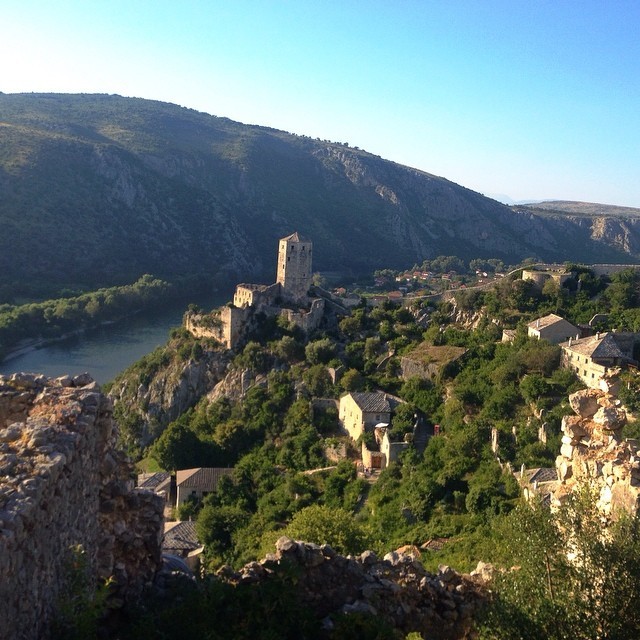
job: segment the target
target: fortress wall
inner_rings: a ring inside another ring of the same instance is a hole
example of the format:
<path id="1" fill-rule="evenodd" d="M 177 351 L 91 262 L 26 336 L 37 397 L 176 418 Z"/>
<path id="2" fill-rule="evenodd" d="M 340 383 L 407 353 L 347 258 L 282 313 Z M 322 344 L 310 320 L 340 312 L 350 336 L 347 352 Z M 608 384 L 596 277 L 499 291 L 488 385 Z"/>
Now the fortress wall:
<path id="1" fill-rule="evenodd" d="M 10 377 L 0 376 L 0 637 L 15 640 L 49 638 L 50 625 L 71 578 L 70 567 L 75 558 L 72 549 L 81 547 L 87 562 L 87 590 L 91 591 L 99 580 L 112 576 L 115 580 L 114 603 L 131 602 L 153 578 L 161 562 L 162 499 L 151 492 L 133 489 L 132 465 L 115 448 L 117 429 L 111 415 L 112 405 L 88 375 L 53 380 L 42 376 L 15 374 Z"/>
<path id="2" fill-rule="evenodd" d="M 279 314 L 286 317 L 287 321 L 296 325 L 306 332 L 312 331 L 318 327 L 324 315 L 325 303 L 324 299 L 318 298 L 312 301 L 310 310 L 297 312 L 290 309 L 283 309 L 279 310 Z"/>

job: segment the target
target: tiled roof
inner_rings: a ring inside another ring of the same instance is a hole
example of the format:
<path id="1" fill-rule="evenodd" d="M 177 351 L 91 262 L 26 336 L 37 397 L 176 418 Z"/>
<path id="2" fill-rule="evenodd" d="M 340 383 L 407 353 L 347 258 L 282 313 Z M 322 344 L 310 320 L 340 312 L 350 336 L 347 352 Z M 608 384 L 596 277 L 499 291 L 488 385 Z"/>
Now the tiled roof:
<path id="1" fill-rule="evenodd" d="M 557 323 L 562 322 L 566 322 L 567 324 L 571 324 L 559 315 L 553 313 L 546 316 L 534 320 L 527 325 L 529 328 L 536 329 L 542 329 Z"/>
<path id="2" fill-rule="evenodd" d="M 282 239 L 283 240 L 297 242 L 311 242 L 306 238 L 301 236 L 298 232 L 294 232 L 294 233 Z"/>
<path id="3" fill-rule="evenodd" d="M 621 346 L 616 338 L 616 334 L 611 333 L 607 333 L 597 346 L 592 355 L 595 358 L 629 358 L 631 354 L 622 349 Z"/>
<path id="4" fill-rule="evenodd" d="M 180 470 L 176 471 L 176 483 L 178 487 L 185 488 L 199 489 L 206 491 L 214 491 L 217 487 L 220 478 L 224 476 L 229 475 L 233 472 L 233 468 L 192 468 L 194 469 Z"/>
<path id="5" fill-rule="evenodd" d="M 353 392 L 350 394 L 358 406 L 363 412 L 376 413 L 387 413 L 391 411 L 391 407 L 386 394 L 379 392 Z"/>
<path id="6" fill-rule="evenodd" d="M 195 522 L 189 521 L 181 521 L 179 522 L 166 522 L 162 547 L 165 552 L 193 551 L 201 546 L 197 538 Z"/>
<path id="7" fill-rule="evenodd" d="M 630 358 L 630 354 L 621 350 L 616 340 L 615 334 L 610 332 L 602 334 L 598 334 L 574 341 L 570 344 L 567 342 L 562 345 L 566 349 L 578 354 L 594 358 Z"/>
<path id="8" fill-rule="evenodd" d="M 170 480 L 170 474 L 167 472 L 158 472 L 150 474 L 146 473 L 138 475 L 138 487 L 142 488 L 155 490 L 157 488 L 162 484 L 168 480 Z"/>
<path id="9" fill-rule="evenodd" d="M 529 483 L 537 482 L 540 483 L 545 482 L 556 481 L 558 477 L 557 472 L 555 468 L 537 468 L 533 469 L 525 470 L 525 476 Z"/>

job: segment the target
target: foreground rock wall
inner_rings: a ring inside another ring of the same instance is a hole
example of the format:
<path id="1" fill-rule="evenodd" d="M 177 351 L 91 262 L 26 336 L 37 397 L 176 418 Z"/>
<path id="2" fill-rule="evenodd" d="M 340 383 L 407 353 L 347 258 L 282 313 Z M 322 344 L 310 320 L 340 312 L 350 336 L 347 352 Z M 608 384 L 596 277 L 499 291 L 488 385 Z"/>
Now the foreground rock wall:
<path id="1" fill-rule="evenodd" d="M 563 435 L 561 451 L 556 460 L 559 483 L 553 497 L 558 504 L 577 489 L 586 485 L 597 493 L 598 507 L 604 516 L 615 516 L 615 512 L 622 511 L 635 515 L 640 510 L 640 452 L 637 441 L 622 439 L 622 430 L 627 420 L 626 413 L 615 396 L 601 390 L 587 389 L 576 392 L 569 397 L 570 404 L 576 415 L 563 417 L 562 428 Z"/>
<path id="2" fill-rule="evenodd" d="M 131 464 L 115 449 L 117 430 L 111 416 L 112 405 L 88 375 L 52 380 L 42 376 L 16 374 L 8 378 L 0 376 L 0 638 L 23 639 L 48 638 L 50 624 L 71 576 L 69 566 L 74 561 L 73 548 L 82 547 L 87 561 L 87 589 L 92 590 L 100 579 L 115 578 L 114 599 L 120 603 L 136 598 L 153 578 L 161 562 L 162 499 L 149 492 L 134 490 Z"/>
<path id="3" fill-rule="evenodd" d="M 327 545 L 320 546 L 281 537 L 276 544 L 276 553 L 268 556 L 261 562 L 248 563 L 239 573 L 223 566 L 218 572 L 219 579 L 236 584 L 261 583 L 281 574 L 295 576 L 296 591 L 303 606 L 308 607 L 327 629 L 331 626 L 330 614 L 360 612 L 381 617 L 393 627 L 406 633 L 414 631 L 431 640 L 474 638 L 473 619 L 485 602 L 487 593 L 481 577 L 463 576 L 447 567 L 442 567 L 437 575 L 429 574 L 413 555 L 393 552 L 380 559 L 370 550 L 356 557 L 339 555 Z"/>

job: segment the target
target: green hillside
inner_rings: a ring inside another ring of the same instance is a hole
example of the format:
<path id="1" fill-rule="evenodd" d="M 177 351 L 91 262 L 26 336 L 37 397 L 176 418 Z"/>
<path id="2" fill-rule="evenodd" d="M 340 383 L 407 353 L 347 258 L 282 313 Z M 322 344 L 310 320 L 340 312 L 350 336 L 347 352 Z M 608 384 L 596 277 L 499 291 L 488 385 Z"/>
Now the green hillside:
<path id="1" fill-rule="evenodd" d="M 54 296 L 63 288 L 94 288 L 131 282 L 146 272 L 167 280 L 200 275 L 219 283 L 248 279 L 273 279 L 275 240 L 297 229 L 315 240 L 315 268 L 349 274 L 367 272 L 380 267 L 404 267 L 437 255 L 456 254 L 464 258 L 497 257 L 513 262 L 523 258 L 621 261 L 630 257 L 621 248 L 609 248 L 606 237 L 590 238 L 590 229 L 570 222 L 577 241 L 569 246 L 554 228 L 554 218 L 518 212 L 444 179 L 390 162 L 358 149 L 262 127 L 246 125 L 166 103 L 110 95 L 0 94 L 0 302 L 15 296 Z"/>

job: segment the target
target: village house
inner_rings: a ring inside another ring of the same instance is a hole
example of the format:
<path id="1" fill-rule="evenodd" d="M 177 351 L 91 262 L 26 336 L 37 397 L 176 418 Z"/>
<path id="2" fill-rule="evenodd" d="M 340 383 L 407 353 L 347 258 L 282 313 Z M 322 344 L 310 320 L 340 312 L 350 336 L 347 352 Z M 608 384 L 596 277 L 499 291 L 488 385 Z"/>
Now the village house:
<path id="1" fill-rule="evenodd" d="M 580 332 L 578 328 L 560 316 L 553 313 L 537 319 L 528 324 L 528 334 L 529 338 L 544 339 L 554 344 L 558 344 L 579 336 Z"/>
<path id="2" fill-rule="evenodd" d="M 204 551 L 204 547 L 198 540 L 194 521 L 174 521 L 170 522 L 165 522 L 162 546 L 163 554 L 169 554 L 184 559 L 190 570 L 195 573 L 199 563 L 200 557 Z"/>
<path id="3" fill-rule="evenodd" d="M 551 468 L 540 468 L 526 469 L 523 464 L 519 473 L 514 473 L 514 475 L 519 482 L 522 489 L 524 498 L 528 501 L 532 501 L 535 497 L 546 504 L 550 504 L 551 496 L 556 489 L 559 483 L 558 478 L 558 473 L 555 467 Z"/>
<path id="4" fill-rule="evenodd" d="M 579 339 L 570 339 L 566 342 L 560 344 L 562 350 L 561 365 L 574 371 L 579 378 L 590 388 L 600 388 L 603 380 L 615 373 L 617 369 L 631 364 L 637 366 L 638 362 L 634 358 L 634 347 L 640 335 L 633 333 L 624 333 L 606 332 Z"/>
<path id="5" fill-rule="evenodd" d="M 154 472 L 150 473 L 144 473 L 138 474 L 137 481 L 137 487 L 149 490 L 163 497 L 166 503 L 172 503 L 175 498 L 175 484 L 170 473 L 166 472 Z"/>
<path id="6" fill-rule="evenodd" d="M 176 507 L 178 507 L 190 499 L 201 500 L 207 495 L 216 491 L 220 478 L 228 476 L 233 472 L 233 468 L 191 468 L 193 469 L 179 470 L 176 473 Z"/>
<path id="7" fill-rule="evenodd" d="M 381 423 L 389 424 L 392 410 L 392 406 L 389 396 L 382 392 L 351 392 L 341 397 L 339 405 L 339 420 L 342 426 L 353 440 L 357 440 L 365 431 L 372 431 L 375 426 Z"/>

